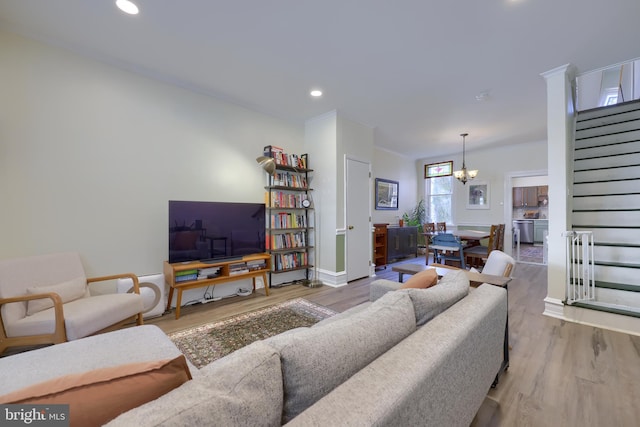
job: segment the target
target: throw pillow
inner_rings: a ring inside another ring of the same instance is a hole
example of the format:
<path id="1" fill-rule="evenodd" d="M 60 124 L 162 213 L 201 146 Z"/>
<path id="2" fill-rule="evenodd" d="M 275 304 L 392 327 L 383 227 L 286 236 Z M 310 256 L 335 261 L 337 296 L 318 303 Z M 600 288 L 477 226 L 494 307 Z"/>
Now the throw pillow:
<path id="1" fill-rule="evenodd" d="M 185 357 L 182 355 L 176 358 L 158 361 L 135 363 L 64 376 L 31 386 L 0 397 L 0 403 L 7 404 L 69 404 L 70 426 L 79 426 L 102 425 L 124 412 L 157 398 L 190 380 L 191 376 Z"/>
<path id="2" fill-rule="evenodd" d="M 428 288 L 437 284 L 438 280 L 438 276 L 435 268 L 430 268 L 413 275 L 404 283 L 400 287 L 400 289 L 415 288 Z"/>
<path id="3" fill-rule="evenodd" d="M 276 350 L 259 340 L 207 365 L 199 370 L 201 374 L 178 389 L 122 415 L 111 421 L 109 427 L 151 426 L 279 426 L 282 414 L 283 388 L 280 358 Z"/>
<path id="4" fill-rule="evenodd" d="M 282 416 L 282 424 L 288 422 L 402 340 L 415 331 L 415 317 L 411 300 L 406 294 L 398 292 L 389 292 L 364 310 L 342 319 L 316 328 L 302 329 L 289 334 L 275 336 L 263 341 L 279 350 L 282 368 L 284 387 L 284 400 Z"/>
<path id="5" fill-rule="evenodd" d="M 30 295 L 46 293 L 55 293 L 59 295 L 63 303 L 66 303 L 81 298 L 85 295 L 87 288 L 86 278 L 82 277 L 79 277 L 56 285 L 31 287 L 27 288 L 27 294 Z M 54 306 L 53 300 L 47 297 L 47 298 L 33 300 L 29 300 L 27 306 L 27 315 L 32 315 L 36 313 L 50 308 Z"/>
<path id="6" fill-rule="evenodd" d="M 422 326 L 430 320 L 447 309 L 468 294 L 470 284 L 468 279 L 464 270 L 455 270 L 448 273 L 441 278 L 437 286 L 434 286 L 427 289 L 409 289 L 399 290 L 399 292 L 408 293 L 413 304 L 415 315 L 416 326 Z"/>

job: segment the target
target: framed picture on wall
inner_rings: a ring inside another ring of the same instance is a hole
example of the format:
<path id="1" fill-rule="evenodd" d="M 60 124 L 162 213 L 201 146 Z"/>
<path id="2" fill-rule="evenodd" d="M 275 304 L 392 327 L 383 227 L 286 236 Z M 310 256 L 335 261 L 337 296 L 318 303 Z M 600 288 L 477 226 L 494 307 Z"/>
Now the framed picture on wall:
<path id="1" fill-rule="evenodd" d="M 398 210 L 398 202 L 399 182 L 380 178 L 375 178 L 375 210 Z"/>
<path id="2" fill-rule="evenodd" d="M 466 205 L 467 209 L 490 209 L 490 186 L 488 182 L 480 181 L 468 182 L 467 204 Z"/>

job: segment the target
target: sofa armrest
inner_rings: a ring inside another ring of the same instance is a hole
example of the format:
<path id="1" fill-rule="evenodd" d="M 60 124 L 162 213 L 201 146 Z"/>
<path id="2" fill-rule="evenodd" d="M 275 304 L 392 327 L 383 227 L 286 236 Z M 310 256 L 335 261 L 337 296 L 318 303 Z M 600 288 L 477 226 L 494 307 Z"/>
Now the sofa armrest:
<path id="1" fill-rule="evenodd" d="M 402 283 L 386 279 L 379 279 L 372 282 L 370 286 L 370 301 L 375 301 L 381 297 L 388 292 L 398 290 L 402 284 Z"/>
<path id="2" fill-rule="evenodd" d="M 140 294 L 139 283 L 138 279 L 136 275 L 132 273 L 123 273 L 119 274 L 106 276 L 95 277 L 91 278 L 87 278 L 87 283 L 89 284 L 102 281 L 121 279 L 127 278 L 132 280 L 133 284 L 133 288 L 135 293 Z"/>
<path id="3" fill-rule="evenodd" d="M 52 335 L 55 344 L 67 341 L 64 321 L 63 304 L 61 297 L 57 293 L 51 292 L 50 293 L 30 294 L 7 298 L 0 298 L 0 312 L 3 305 L 12 303 L 25 302 L 32 300 L 47 298 L 52 298 L 55 317 L 55 328 Z M 3 343 L 6 342 L 8 338 L 2 315 L 0 315 L 0 354 L 4 350 Z"/>

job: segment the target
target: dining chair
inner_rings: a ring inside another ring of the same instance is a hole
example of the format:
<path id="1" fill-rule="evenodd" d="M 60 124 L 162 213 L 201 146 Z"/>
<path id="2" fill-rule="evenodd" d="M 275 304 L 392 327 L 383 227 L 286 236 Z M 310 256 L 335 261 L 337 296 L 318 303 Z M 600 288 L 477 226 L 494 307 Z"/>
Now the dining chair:
<path id="1" fill-rule="evenodd" d="M 500 224 L 491 226 L 488 243 L 487 246 L 481 245 L 473 246 L 466 249 L 465 254 L 468 264 L 473 267 L 480 268 L 484 265 L 486 259 L 493 250 L 498 249 L 500 234 Z M 504 231 L 504 224 L 503 229 Z"/>
<path id="2" fill-rule="evenodd" d="M 499 224 L 498 232 L 497 237 L 498 241 L 496 245 L 495 249 L 502 251 L 504 251 L 504 242 L 505 224 Z"/>
<path id="3" fill-rule="evenodd" d="M 423 234 L 425 237 L 425 241 L 427 249 L 426 250 L 425 260 L 425 264 L 429 264 L 429 254 L 432 253 L 432 252 L 429 247 L 431 244 L 432 238 L 435 233 L 436 228 L 434 223 L 432 222 L 430 223 L 424 223 L 423 226 Z"/>
<path id="4" fill-rule="evenodd" d="M 437 222 L 436 225 L 436 231 L 440 233 L 448 231 L 446 229 L 446 222 Z"/>
<path id="5" fill-rule="evenodd" d="M 440 233 L 435 235 L 434 235 L 430 249 L 434 251 L 434 263 L 447 264 L 447 261 L 459 264 L 461 268 L 466 269 L 465 257 L 463 250 L 463 246 L 459 238 L 450 233 Z"/>

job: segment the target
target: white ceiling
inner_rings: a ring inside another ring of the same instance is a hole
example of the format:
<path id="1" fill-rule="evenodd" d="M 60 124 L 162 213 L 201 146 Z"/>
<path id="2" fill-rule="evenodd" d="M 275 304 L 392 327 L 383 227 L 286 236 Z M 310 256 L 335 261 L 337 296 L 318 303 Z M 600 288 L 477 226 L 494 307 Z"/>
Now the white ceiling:
<path id="1" fill-rule="evenodd" d="M 348 118 L 376 128 L 376 145 L 415 158 L 461 152 L 460 132 L 468 132 L 467 149 L 471 151 L 478 148 L 546 139 L 546 85 L 540 73 L 571 62 L 582 72 L 640 57 L 640 0 L 460 0 L 456 1 L 392 0 L 136 0 L 141 12 L 136 16 L 125 15 L 115 7 L 115 0 L 0 0 L 0 28 L 55 44 L 110 63 L 298 123 L 336 108 Z M 326 93 L 321 99 L 312 99 L 307 93 L 316 86 Z M 479 103 L 476 96 L 488 90 L 488 100 Z"/>

